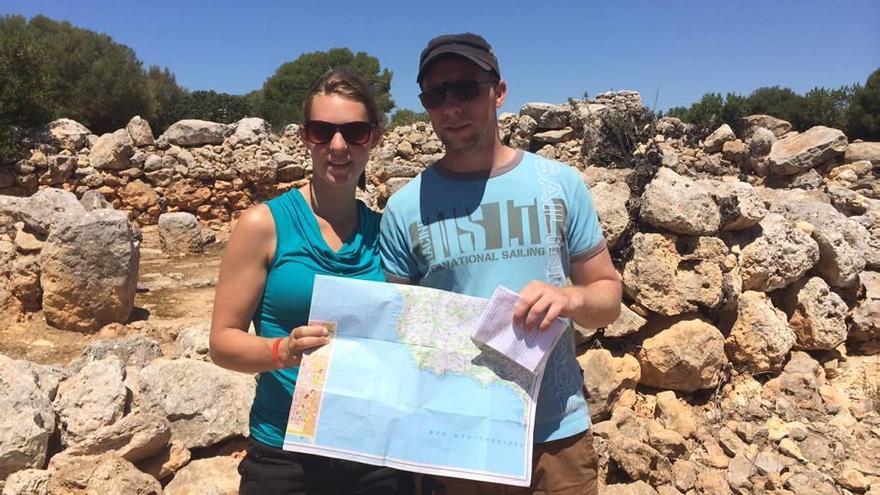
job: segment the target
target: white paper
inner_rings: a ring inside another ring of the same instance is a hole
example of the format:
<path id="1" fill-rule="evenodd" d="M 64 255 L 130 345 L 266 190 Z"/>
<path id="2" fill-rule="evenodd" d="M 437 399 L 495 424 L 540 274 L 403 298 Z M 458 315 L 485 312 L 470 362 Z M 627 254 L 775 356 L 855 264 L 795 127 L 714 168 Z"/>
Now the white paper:
<path id="1" fill-rule="evenodd" d="M 519 298 L 519 294 L 499 285 L 482 314 L 472 338 L 475 342 L 492 348 L 534 373 L 542 369 L 550 353 L 566 328 L 566 322 L 557 318 L 546 331 L 541 331 L 536 329 L 528 331 L 513 324 L 513 313 Z"/>

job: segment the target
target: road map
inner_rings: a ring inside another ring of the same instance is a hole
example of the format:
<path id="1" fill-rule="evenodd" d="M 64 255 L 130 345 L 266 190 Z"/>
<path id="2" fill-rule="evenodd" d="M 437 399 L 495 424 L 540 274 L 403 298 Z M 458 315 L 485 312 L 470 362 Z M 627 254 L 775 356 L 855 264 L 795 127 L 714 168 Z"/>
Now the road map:
<path id="1" fill-rule="evenodd" d="M 309 323 L 327 326 L 331 334 L 330 343 L 305 355 L 299 370 L 283 449 L 438 475 L 525 486 L 530 482 L 535 406 L 543 369 L 536 374 L 489 347 L 478 347 L 470 338 L 489 300 L 421 287 L 318 276 L 315 280 Z"/>

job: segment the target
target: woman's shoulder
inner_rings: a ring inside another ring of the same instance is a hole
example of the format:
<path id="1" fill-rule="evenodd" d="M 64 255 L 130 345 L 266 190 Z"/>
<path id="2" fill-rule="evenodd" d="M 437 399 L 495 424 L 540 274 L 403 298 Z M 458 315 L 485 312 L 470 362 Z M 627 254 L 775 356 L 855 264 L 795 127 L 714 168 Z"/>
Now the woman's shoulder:
<path id="1" fill-rule="evenodd" d="M 274 236 L 275 232 L 275 224 L 273 215 L 268 205 L 264 203 L 261 203 L 250 207 L 243 211 L 236 222 L 235 229 L 238 233 L 243 233 L 260 236 Z"/>

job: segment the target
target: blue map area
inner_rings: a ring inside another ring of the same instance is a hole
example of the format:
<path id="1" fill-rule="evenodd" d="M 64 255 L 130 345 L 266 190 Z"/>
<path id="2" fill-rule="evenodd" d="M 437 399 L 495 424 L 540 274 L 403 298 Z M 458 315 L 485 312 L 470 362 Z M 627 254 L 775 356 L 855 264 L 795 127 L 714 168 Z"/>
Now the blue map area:
<path id="1" fill-rule="evenodd" d="M 289 434 L 285 440 L 286 448 L 302 443 L 312 447 L 337 450 L 360 456 L 359 460 L 379 464 L 391 461 L 399 468 L 431 467 L 454 471 L 485 473 L 522 481 L 529 477 L 525 444 L 531 440 L 525 418 L 529 417 L 528 404 L 509 382 L 500 380 L 484 383 L 474 377 L 419 368 L 409 345 L 402 342 L 398 328 L 406 301 L 395 285 L 320 277 L 316 283 L 310 318 L 337 322 L 336 335 L 314 442 Z M 321 292 L 336 297 L 316 297 Z M 469 339 L 469 334 L 463 331 L 462 338 Z"/>

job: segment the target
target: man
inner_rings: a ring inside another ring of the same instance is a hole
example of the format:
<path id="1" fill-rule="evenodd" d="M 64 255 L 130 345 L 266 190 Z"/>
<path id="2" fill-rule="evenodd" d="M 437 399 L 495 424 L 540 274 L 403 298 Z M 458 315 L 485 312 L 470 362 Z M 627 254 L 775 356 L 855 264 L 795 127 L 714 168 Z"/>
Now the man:
<path id="1" fill-rule="evenodd" d="M 388 201 L 381 227 L 382 258 L 389 281 L 413 283 L 488 299 L 499 284 L 520 292 L 520 300 L 514 315 L 514 324 L 541 332 L 557 317 L 570 318 L 586 328 L 598 328 L 613 322 L 619 313 L 622 286 L 609 256 L 590 194 L 576 172 L 569 166 L 506 146 L 500 141 L 496 112 L 503 104 L 507 89 L 490 45 L 480 36 L 469 33 L 434 37 L 422 52 L 417 80 L 422 90 L 420 97 L 446 153 Z M 597 458 L 588 429 L 591 422 L 583 392 L 583 375 L 575 359 L 573 331 L 569 328 L 548 360 L 538 400 L 535 423 L 532 486 L 523 488 L 444 478 L 438 494 L 493 494 L 546 493 L 579 495 L 596 493 Z"/>

